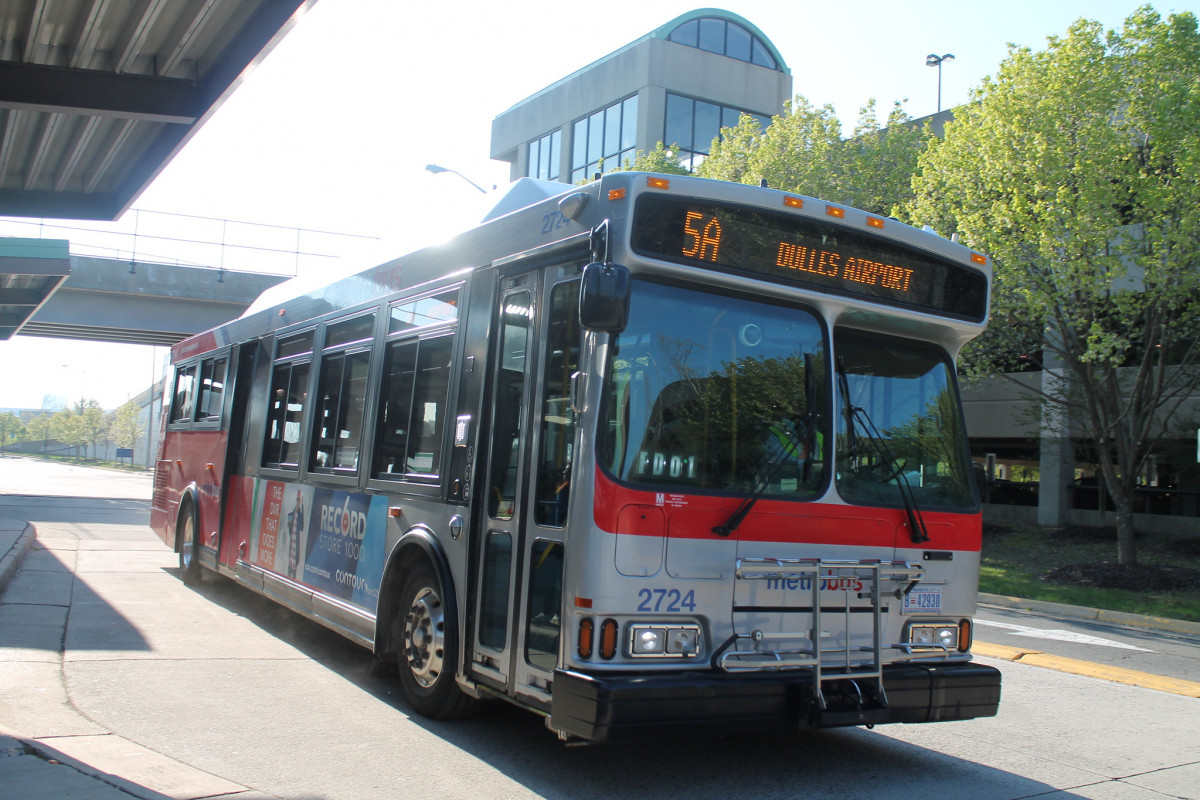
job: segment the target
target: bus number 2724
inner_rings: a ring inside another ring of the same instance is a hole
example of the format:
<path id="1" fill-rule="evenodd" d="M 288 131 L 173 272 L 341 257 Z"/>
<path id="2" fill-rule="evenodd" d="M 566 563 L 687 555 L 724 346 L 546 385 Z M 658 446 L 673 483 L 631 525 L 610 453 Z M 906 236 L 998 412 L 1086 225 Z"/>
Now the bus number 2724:
<path id="1" fill-rule="evenodd" d="M 638 596 L 641 601 L 637 609 L 641 612 L 674 612 L 687 611 L 694 614 L 696 607 L 694 590 L 690 590 L 685 594 L 677 589 L 643 588 L 638 591 Z"/>

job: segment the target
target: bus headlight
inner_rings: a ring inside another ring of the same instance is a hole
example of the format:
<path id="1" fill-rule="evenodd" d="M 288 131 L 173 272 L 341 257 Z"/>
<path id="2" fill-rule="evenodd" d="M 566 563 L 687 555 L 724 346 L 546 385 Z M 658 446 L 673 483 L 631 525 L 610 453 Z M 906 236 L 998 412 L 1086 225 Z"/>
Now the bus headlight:
<path id="1" fill-rule="evenodd" d="M 629 656 L 634 657 L 663 657 L 684 658 L 695 657 L 701 650 L 701 633 L 698 625 L 669 625 L 635 624 L 629 627 Z"/>
<path id="2" fill-rule="evenodd" d="M 909 629 L 909 642 L 915 647 L 924 647 L 940 649 L 944 648 L 947 652 L 956 650 L 958 646 L 958 625 L 954 624 L 942 625 L 924 624 L 920 625 L 911 625 Z"/>

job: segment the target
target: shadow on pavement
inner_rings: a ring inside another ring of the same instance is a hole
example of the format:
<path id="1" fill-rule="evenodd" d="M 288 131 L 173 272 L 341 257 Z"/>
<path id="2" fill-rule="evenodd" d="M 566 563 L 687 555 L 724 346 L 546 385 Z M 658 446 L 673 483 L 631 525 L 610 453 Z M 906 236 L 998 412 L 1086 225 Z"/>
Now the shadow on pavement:
<path id="1" fill-rule="evenodd" d="M 693 800 L 708 798 L 727 800 L 732 774 L 750 797 L 761 798 L 836 797 L 855 796 L 884 800 L 927 796 L 935 785 L 973 786 L 973 800 L 1049 795 L 1062 800 L 1077 796 L 1034 780 L 889 737 L 882 732 L 859 728 L 729 737 L 663 738 L 630 744 L 569 747 L 558 740 L 540 716 L 499 701 L 487 702 L 477 716 L 454 722 L 438 722 L 417 716 L 407 705 L 395 679 L 371 678 L 372 654 L 326 629 L 228 580 L 209 578 L 196 591 L 298 649 L 312 660 L 366 692 L 374 701 L 399 711 L 418 726 L 497 769 L 541 797 L 583 800 L 618 797 L 664 797 L 685 794 Z"/>

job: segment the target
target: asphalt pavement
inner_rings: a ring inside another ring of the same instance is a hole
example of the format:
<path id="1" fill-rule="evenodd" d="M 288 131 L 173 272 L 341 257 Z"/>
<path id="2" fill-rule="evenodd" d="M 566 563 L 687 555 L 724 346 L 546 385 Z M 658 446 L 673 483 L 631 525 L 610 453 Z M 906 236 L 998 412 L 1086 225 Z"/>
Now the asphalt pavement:
<path id="1" fill-rule="evenodd" d="M 24 695 L 13 715 L 18 719 L 36 719 L 40 716 L 56 716 L 64 737 L 58 740 L 70 754 L 52 747 L 53 737 L 32 738 L 9 728 L 10 721 L 0 717 L 0 784 L 4 800 L 41 800 L 48 798 L 103 800 L 209 798 L 265 799 L 269 796 L 173 760 L 105 731 L 73 709 L 59 679 L 43 691 Z M 0 631 L 5 633 L 0 645 L 20 647 L 23 637 L 62 636 L 70 601 L 68 572 L 57 576 L 38 571 L 37 533 L 34 526 L 20 519 L 0 516 Z M 998 629 L 1024 627 L 999 621 L 977 628 L 977 654 L 1200 698 L 1200 682 L 1049 653 L 1035 646 L 982 643 L 979 638 Z M 980 603 L 986 608 L 1007 609 L 1059 619 L 1085 620 L 1184 637 L 1200 637 L 1200 624 L 982 594 Z M 45 612 L 45 618 L 32 621 L 26 618 L 32 605 Z"/>

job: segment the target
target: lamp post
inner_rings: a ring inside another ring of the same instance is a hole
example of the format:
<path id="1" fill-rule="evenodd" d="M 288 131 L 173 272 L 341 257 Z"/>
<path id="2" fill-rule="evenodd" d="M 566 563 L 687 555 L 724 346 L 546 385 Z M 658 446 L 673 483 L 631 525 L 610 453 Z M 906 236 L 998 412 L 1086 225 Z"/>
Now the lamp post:
<path id="1" fill-rule="evenodd" d="M 434 164 L 429 164 L 424 168 L 432 174 L 450 173 L 456 175 L 460 178 L 465 181 L 481 193 L 487 194 L 486 190 L 457 171 Z"/>
<path id="2" fill-rule="evenodd" d="M 941 90 L 942 86 L 941 75 L 941 66 L 944 61 L 953 61 L 955 57 L 953 54 L 945 54 L 940 56 L 930 53 L 926 59 L 926 66 L 938 68 L 937 112 L 941 112 Z"/>

